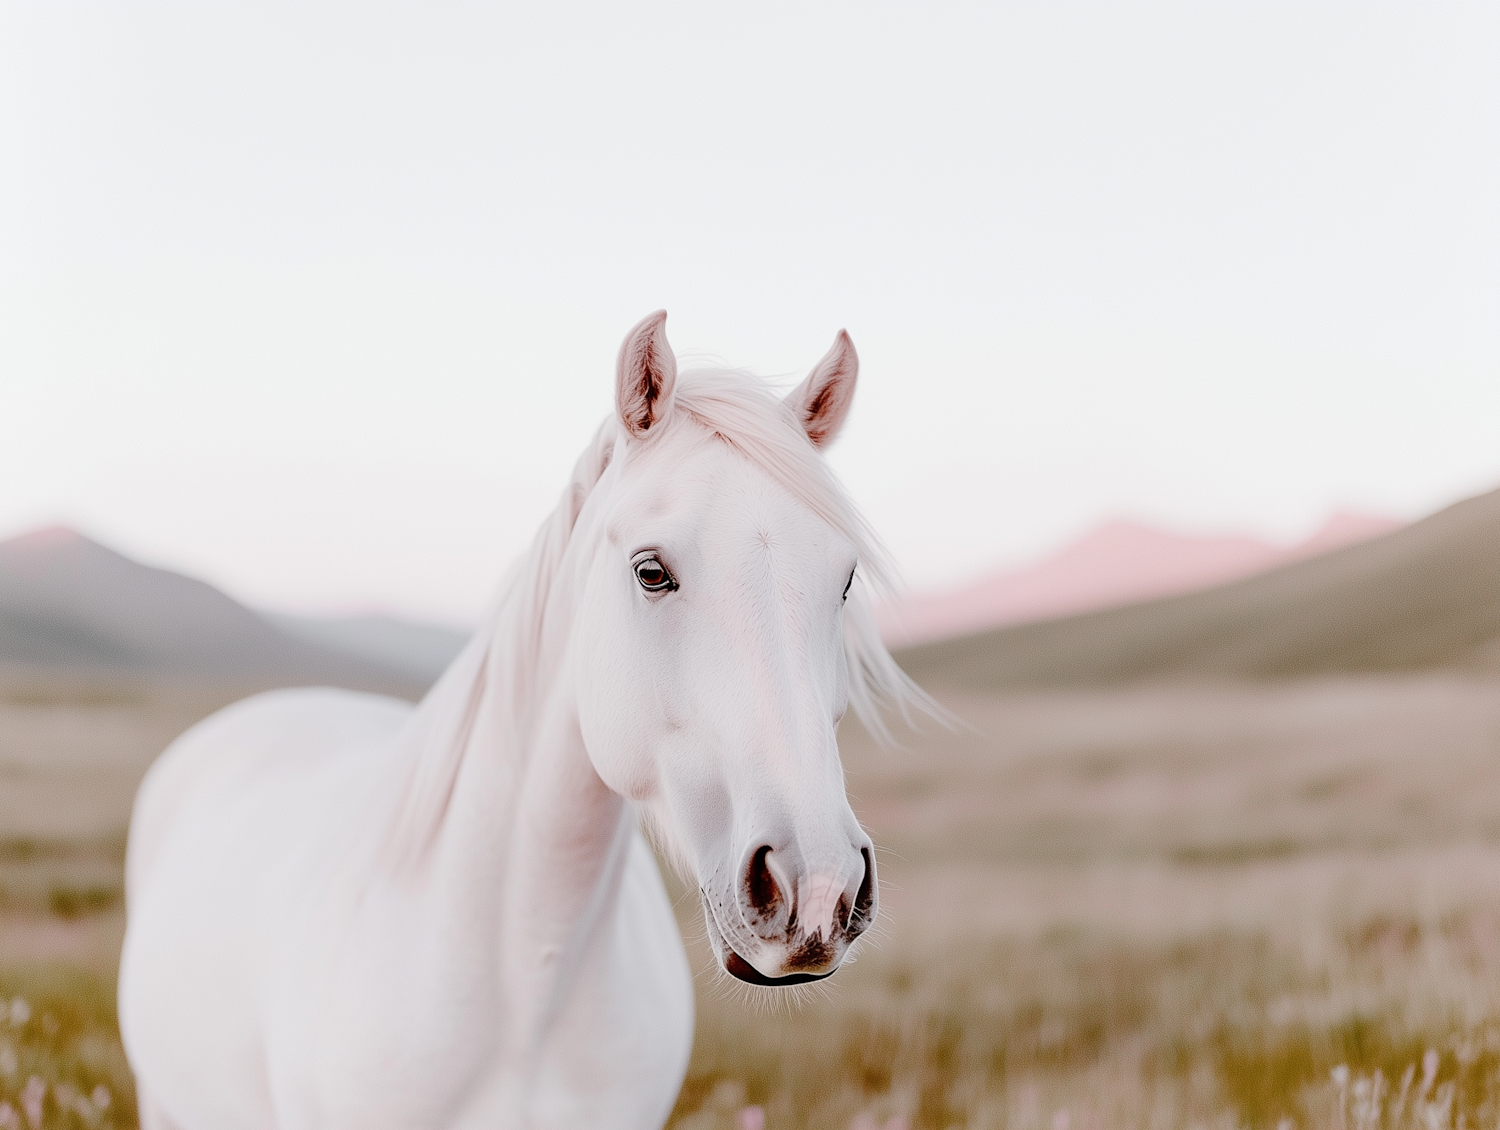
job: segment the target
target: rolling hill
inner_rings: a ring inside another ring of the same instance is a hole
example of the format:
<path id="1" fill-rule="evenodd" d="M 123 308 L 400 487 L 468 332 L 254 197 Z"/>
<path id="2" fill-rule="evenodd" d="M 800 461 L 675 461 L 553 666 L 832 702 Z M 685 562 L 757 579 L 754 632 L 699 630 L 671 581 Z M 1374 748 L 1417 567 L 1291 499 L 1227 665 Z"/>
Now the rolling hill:
<path id="1" fill-rule="evenodd" d="M 392 668 L 426 683 L 434 682 L 468 642 L 470 633 L 443 626 L 413 622 L 388 616 L 376 615 L 330 618 L 319 618 L 267 612 L 262 614 L 275 626 L 292 635 L 320 645 Z"/>
<path id="2" fill-rule="evenodd" d="M 1253 537 L 1181 534 L 1133 522 L 1114 521 L 1101 526 L 1032 565 L 998 571 L 955 590 L 912 595 L 877 609 L 884 639 L 891 648 L 913 646 L 1026 622 L 1047 620 L 1214 587 L 1392 532 L 1402 523 L 1363 514 L 1336 513 L 1310 538 L 1294 545 L 1280 545 Z"/>
<path id="3" fill-rule="evenodd" d="M 239 681 L 264 685 L 329 683 L 359 688 L 404 691 L 415 684 L 410 673 L 290 634 L 206 583 L 165 570 L 146 567 L 71 530 L 54 527 L 0 542 L 0 665 L 31 670 L 77 673 L 101 673 Z"/>
<path id="4" fill-rule="evenodd" d="M 898 651 L 897 660 L 921 683 L 981 691 L 1028 687 L 1100 685 L 1184 677 L 1274 679 L 1346 672 L 1385 672 L 1500 659 L 1500 490 L 1455 505 L 1395 533 L 1215 588 L 1127 606 L 985 632 Z"/>

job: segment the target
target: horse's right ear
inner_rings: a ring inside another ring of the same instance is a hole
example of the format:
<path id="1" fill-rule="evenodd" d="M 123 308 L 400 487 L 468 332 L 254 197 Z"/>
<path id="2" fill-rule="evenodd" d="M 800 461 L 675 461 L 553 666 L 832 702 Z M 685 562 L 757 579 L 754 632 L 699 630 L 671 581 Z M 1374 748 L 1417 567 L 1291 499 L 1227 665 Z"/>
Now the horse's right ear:
<path id="1" fill-rule="evenodd" d="M 620 349 L 617 364 L 616 404 L 619 418 L 629 434 L 642 439 L 670 413 L 676 376 L 676 360 L 664 332 L 666 310 L 659 310 L 643 319 L 627 335 Z"/>

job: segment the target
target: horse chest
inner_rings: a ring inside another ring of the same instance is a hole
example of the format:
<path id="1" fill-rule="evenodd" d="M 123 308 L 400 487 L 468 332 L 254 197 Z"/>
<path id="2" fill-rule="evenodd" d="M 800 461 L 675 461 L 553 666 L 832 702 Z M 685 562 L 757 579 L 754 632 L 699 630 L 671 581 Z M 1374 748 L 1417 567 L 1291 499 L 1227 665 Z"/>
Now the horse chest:
<path id="1" fill-rule="evenodd" d="M 268 1033 L 273 1084 L 290 1129 L 382 1126 L 569 1127 L 594 1124 L 651 1130 L 662 1125 L 680 1086 L 692 1040 L 692 985 L 682 945 L 654 860 L 641 843 L 633 845 L 613 908 L 579 947 L 517 952 L 483 933 L 426 928 L 419 915 L 393 903 L 346 925 L 347 944 L 329 949 L 321 961 L 300 947 L 291 951 L 299 968 L 273 978 L 287 988 Z"/>

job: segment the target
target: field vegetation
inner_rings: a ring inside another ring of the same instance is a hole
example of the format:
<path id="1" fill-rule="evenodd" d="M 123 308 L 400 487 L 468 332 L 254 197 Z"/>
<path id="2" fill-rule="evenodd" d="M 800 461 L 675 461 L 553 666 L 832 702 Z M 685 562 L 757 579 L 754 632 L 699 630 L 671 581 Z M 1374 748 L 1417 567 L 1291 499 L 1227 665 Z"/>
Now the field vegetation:
<path id="1" fill-rule="evenodd" d="M 678 883 L 679 909 L 699 973 L 699 1027 L 690 1073 L 672 1120 L 677 1130 L 877 1130 L 1304 1127 L 1342 1130 L 1467 1128 L 1500 1124 L 1500 679 L 1477 672 L 1433 672 L 1250 685 L 1160 685 L 1131 689 L 943 696 L 965 725 L 951 733 L 930 727 L 900 750 L 883 751 L 853 726 L 843 737 L 852 799 L 881 848 L 883 923 L 856 963 L 794 1001 L 748 992 L 710 970 L 693 897 Z M 0 694 L 0 1128 L 134 1126 L 130 1080 L 113 1025 L 114 966 L 123 925 L 120 891 L 123 836 L 132 791 L 152 756 L 185 725 L 240 693 L 233 687 L 11 680 Z"/>
<path id="2" fill-rule="evenodd" d="M 698 1041 L 675 1125 L 696 1130 L 743 1125 L 745 1105 L 762 1106 L 767 1127 L 992 1127 L 1073 1130 L 1082 1127 L 1470 1127 L 1500 1122 L 1500 681 L 1472 675 L 1425 675 L 1252 686 L 1184 687 L 946 699 L 972 729 L 929 733 L 888 754 L 854 731 L 843 742 L 854 803 L 883 848 L 883 936 L 821 993 L 796 1007 L 760 1005 L 713 979 L 702 951 Z"/>

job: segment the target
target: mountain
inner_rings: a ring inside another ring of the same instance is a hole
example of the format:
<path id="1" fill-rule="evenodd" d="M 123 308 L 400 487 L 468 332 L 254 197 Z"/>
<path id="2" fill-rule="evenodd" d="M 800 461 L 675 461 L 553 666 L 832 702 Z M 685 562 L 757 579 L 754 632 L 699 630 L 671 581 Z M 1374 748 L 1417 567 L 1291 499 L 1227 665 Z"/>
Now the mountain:
<path id="1" fill-rule="evenodd" d="M 907 671 L 924 683 L 987 691 L 1026 686 L 1098 685 L 1170 677 L 1268 679 L 1348 672 L 1383 672 L 1500 659 L 1500 490 L 1452 506 L 1394 533 L 1207 590 L 902 649 L 896 656 Z"/>
<path id="2" fill-rule="evenodd" d="M 0 542 L 0 665 L 58 671 L 100 672 L 247 681 L 268 685 L 326 683 L 373 689 L 410 690 L 413 678 L 395 666 L 374 662 L 289 634 L 206 583 L 165 570 L 143 566 L 69 529 L 54 527 Z"/>
<path id="3" fill-rule="evenodd" d="M 434 681 L 459 653 L 470 638 L 469 633 L 442 626 L 415 623 L 393 617 L 376 615 L 339 618 L 314 618 L 275 613 L 262 613 L 270 622 L 289 634 L 338 651 L 383 665 L 428 682 Z"/>
<path id="4" fill-rule="evenodd" d="M 1387 533 L 1401 527 L 1399 522 L 1363 515 L 1335 514 L 1309 539 L 1290 548 L 1245 536 L 1204 537 L 1177 534 L 1134 523 L 1116 522 L 1104 525 L 1033 566 L 997 573 L 953 591 L 909 598 L 879 610 L 883 637 L 891 647 L 910 646 L 1024 622 L 1044 620 L 1211 587 Z"/>

